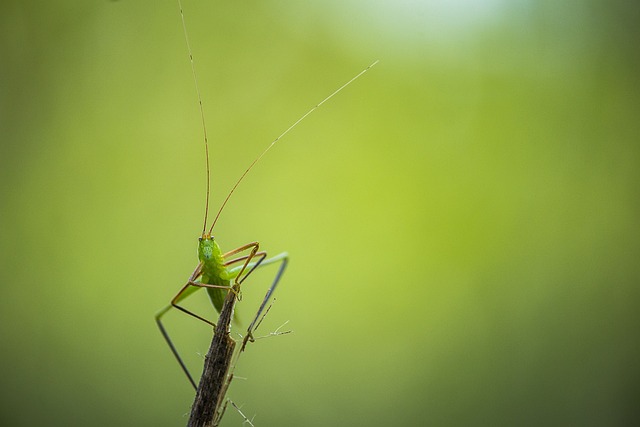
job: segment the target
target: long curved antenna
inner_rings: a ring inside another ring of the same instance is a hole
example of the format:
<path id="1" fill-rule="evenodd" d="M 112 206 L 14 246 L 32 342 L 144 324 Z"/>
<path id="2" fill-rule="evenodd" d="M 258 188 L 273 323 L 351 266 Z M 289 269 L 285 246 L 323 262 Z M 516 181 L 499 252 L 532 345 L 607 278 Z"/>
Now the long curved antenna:
<path id="1" fill-rule="evenodd" d="M 303 120 L 318 108 L 358 78 L 365 73 L 379 62 L 379 60 L 377 60 L 371 64 L 336 90 L 313 107 L 291 125 L 281 134 L 275 139 L 271 143 L 249 166 L 243 173 L 234 185 L 223 202 L 209 230 L 209 234 L 211 234 L 216 223 L 220 215 L 231 196 L 248 173 L 261 158 L 283 137 L 295 127 Z"/>
<path id="2" fill-rule="evenodd" d="M 205 119 L 202 101 L 198 85 L 193 57 L 189 41 L 181 0 L 178 0 L 178 4 L 180 11 L 184 36 L 188 51 L 191 68 L 198 100 L 204 136 L 204 140 L 206 164 L 206 187 L 205 208 L 203 230 L 202 234 L 205 234 L 208 217 L 210 190 L 210 168 L 209 149 L 208 142 Z"/>

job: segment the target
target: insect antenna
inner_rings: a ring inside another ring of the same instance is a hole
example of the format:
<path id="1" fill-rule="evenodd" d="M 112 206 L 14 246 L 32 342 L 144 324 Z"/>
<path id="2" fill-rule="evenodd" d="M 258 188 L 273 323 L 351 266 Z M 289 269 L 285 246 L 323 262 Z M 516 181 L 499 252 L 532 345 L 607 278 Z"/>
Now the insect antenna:
<path id="1" fill-rule="evenodd" d="M 209 147 L 203 105 L 199 89 L 193 56 L 189 41 L 181 0 L 178 0 L 184 36 L 187 48 L 198 101 L 203 131 L 205 152 L 206 172 L 206 187 L 205 208 L 203 228 L 202 234 L 205 235 L 208 218 L 210 191 L 210 164 Z"/>
<path id="2" fill-rule="evenodd" d="M 379 60 L 377 60 L 371 64 L 337 89 L 332 93 L 305 113 L 269 144 L 265 150 L 257 156 L 236 182 L 224 200 L 216 215 L 212 224 L 209 230 L 209 234 L 211 234 L 216 223 L 228 201 L 233 193 L 249 172 L 276 143 L 307 117 L 322 105 L 349 85 L 365 73 L 379 62 Z"/>

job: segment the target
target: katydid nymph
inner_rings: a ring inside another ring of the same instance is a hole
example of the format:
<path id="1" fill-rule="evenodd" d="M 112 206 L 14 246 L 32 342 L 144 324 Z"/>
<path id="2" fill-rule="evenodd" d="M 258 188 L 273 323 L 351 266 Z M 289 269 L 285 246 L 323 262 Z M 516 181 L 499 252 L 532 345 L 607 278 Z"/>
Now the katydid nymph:
<path id="1" fill-rule="evenodd" d="M 198 403 L 198 398 L 214 400 L 208 403 L 212 409 L 211 419 L 202 425 L 218 425 L 226 407 L 225 395 L 233 376 L 233 370 L 239 354 L 245 350 L 247 343 L 255 340 L 253 335 L 262 318 L 268 311 L 267 307 L 288 263 L 289 255 L 285 252 L 269 258 L 266 251 L 260 249 L 260 245 L 256 240 L 229 251 L 223 252 L 212 234 L 214 227 L 231 196 L 249 172 L 274 145 L 311 113 L 375 65 L 377 61 L 367 67 L 305 113 L 269 144 L 253 161 L 234 184 L 221 205 L 210 227 L 207 229 L 210 189 L 209 145 L 206 128 L 204 111 L 196 77 L 195 66 L 187 32 L 181 0 L 178 1 L 183 30 L 196 91 L 202 125 L 206 162 L 206 190 L 203 229 L 198 241 L 198 255 L 199 263 L 184 285 L 167 306 L 160 310 L 155 316 L 158 327 L 189 381 L 198 392 L 194 409 Z M 173 307 L 212 326 L 214 333 L 214 337 L 207 359 L 215 361 L 216 374 L 207 376 L 207 360 L 199 387 L 196 383 L 169 336 L 162 322 L 162 317 Z M 254 316 L 242 338 L 242 344 L 239 350 L 235 351 L 235 342 L 229 336 L 236 301 L 241 298 L 241 287 L 244 282 L 255 270 L 271 264 L 277 264 L 278 268 L 274 278 Z M 205 289 L 219 317 L 216 323 L 179 305 L 183 300 L 201 288 Z M 201 391 L 208 388 L 212 390 L 204 394 L 200 396 Z M 251 423 L 245 416 L 245 422 Z"/>

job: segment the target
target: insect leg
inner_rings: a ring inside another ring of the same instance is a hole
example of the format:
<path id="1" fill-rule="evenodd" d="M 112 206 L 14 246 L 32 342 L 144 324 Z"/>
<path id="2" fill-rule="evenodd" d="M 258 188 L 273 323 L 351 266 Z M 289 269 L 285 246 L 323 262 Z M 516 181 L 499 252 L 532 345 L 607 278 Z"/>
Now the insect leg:
<path id="1" fill-rule="evenodd" d="M 226 253 L 223 255 L 223 259 L 246 250 L 251 249 L 249 254 L 227 262 L 225 265 L 227 265 L 243 260 L 245 261 L 242 267 L 234 280 L 234 287 L 238 287 L 250 274 L 254 270 L 259 266 L 266 256 L 266 252 L 260 252 L 260 258 L 252 268 L 245 274 L 244 274 L 247 267 L 255 256 L 257 256 L 259 248 L 259 242 L 251 242 Z"/>
<path id="2" fill-rule="evenodd" d="M 264 251 L 259 251 L 254 254 L 252 253 L 225 262 L 224 265 L 226 267 L 245 260 L 245 264 L 243 264 L 243 268 L 237 275 L 235 279 L 235 283 L 239 285 L 243 283 L 246 278 L 257 268 L 258 268 L 265 259 L 268 254 Z M 258 260 L 253 261 L 254 257 Z M 249 269 L 243 273 L 243 272 L 247 268 Z"/>
<path id="3" fill-rule="evenodd" d="M 280 266 L 271 285 L 267 291 L 263 300 L 254 318 L 247 329 L 247 333 L 243 340 L 243 343 L 240 351 L 243 352 L 248 341 L 254 342 L 253 332 L 262 315 L 278 284 L 287 266 L 289 258 L 288 254 L 285 252 L 265 260 L 259 265 L 264 266 L 274 263 L 280 262 Z"/>
<path id="4" fill-rule="evenodd" d="M 176 348 L 169 336 L 161 320 L 162 316 L 168 312 L 171 308 L 175 308 L 210 325 L 215 329 L 215 324 L 211 321 L 184 308 L 177 304 L 202 287 L 216 287 L 220 288 L 221 286 L 203 284 L 195 281 L 202 273 L 202 264 L 199 264 L 190 277 L 187 283 L 180 290 L 167 306 L 158 312 L 155 316 L 156 322 L 164 338 L 185 374 L 196 390 L 197 386 Z M 228 289 L 228 287 L 221 288 Z"/>

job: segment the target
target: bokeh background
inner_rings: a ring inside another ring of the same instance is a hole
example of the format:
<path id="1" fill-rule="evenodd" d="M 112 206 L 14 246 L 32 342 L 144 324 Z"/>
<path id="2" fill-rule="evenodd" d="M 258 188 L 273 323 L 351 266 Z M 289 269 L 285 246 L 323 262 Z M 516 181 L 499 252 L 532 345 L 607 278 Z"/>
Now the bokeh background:
<path id="1" fill-rule="evenodd" d="M 288 250 L 292 260 L 262 332 L 268 333 L 287 321 L 293 334 L 258 341 L 240 360 L 230 395 L 259 426 L 520 425 L 631 425 L 639 423 L 639 213 L 640 96 L 639 2 L 629 1 L 322 1 L 308 2 L 183 0 L 212 147 L 212 210 L 216 210 L 229 188 L 258 153 L 300 115 L 377 58 L 380 63 L 276 145 L 236 192 L 216 227 L 216 236 L 225 250 L 256 239 L 272 253 Z M 201 231 L 204 202 L 204 161 L 201 124 L 176 1 L 73 1 L 5 2 L 0 19 L 0 243 L 1 425 L 177 426 L 186 424 L 193 393 L 155 327 L 153 314 L 170 300 L 196 265 L 196 240 Z M 201 323 L 172 312 L 166 323 L 194 372 L 200 369 L 212 332 Z M 238 310 L 245 327 L 275 271 L 267 268 L 247 284 Z M 213 318 L 203 294 L 189 306 Z M 223 425 L 240 427 L 243 419 L 229 409 Z"/>

